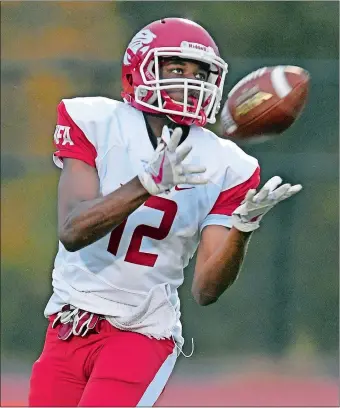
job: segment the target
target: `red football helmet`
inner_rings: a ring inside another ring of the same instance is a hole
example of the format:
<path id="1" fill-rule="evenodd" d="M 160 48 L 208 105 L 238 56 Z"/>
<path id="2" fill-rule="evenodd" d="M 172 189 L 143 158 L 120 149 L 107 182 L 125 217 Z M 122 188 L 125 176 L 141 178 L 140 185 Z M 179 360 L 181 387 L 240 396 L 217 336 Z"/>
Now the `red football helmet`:
<path id="1" fill-rule="evenodd" d="M 128 46 L 123 59 L 122 76 L 123 91 L 122 96 L 125 102 L 140 110 L 151 113 L 164 113 L 173 121 L 181 125 L 195 125 L 203 126 L 207 123 L 215 123 L 215 116 L 219 110 L 225 77 L 228 70 L 228 65 L 219 55 L 218 49 L 214 41 L 206 30 L 199 25 L 189 20 L 180 18 L 166 18 L 149 24 L 135 35 Z M 159 58 L 174 57 L 202 62 L 208 64 L 210 68 L 206 81 L 184 78 L 160 79 Z M 180 103 L 172 99 L 167 92 L 168 89 L 184 89 L 184 102 Z M 198 98 L 188 97 L 189 91 L 195 90 Z"/>

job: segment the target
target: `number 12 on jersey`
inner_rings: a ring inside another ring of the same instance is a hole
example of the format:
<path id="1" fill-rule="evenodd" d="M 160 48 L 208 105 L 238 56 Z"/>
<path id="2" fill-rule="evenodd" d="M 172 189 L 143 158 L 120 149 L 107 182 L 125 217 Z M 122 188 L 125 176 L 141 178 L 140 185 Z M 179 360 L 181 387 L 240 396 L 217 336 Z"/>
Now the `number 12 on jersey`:
<path id="1" fill-rule="evenodd" d="M 143 224 L 137 226 L 133 232 L 124 261 L 131 263 L 152 267 L 155 265 L 158 256 L 159 255 L 140 251 L 143 237 L 148 237 L 157 240 L 163 240 L 168 236 L 176 215 L 178 207 L 176 202 L 160 197 L 155 196 L 148 199 L 143 205 L 163 212 L 163 216 L 159 227 L 154 227 Z M 111 233 L 107 250 L 111 253 L 116 256 L 117 254 L 120 242 L 123 235 L 127 220 L 127 219 L 118 226 Z"/>

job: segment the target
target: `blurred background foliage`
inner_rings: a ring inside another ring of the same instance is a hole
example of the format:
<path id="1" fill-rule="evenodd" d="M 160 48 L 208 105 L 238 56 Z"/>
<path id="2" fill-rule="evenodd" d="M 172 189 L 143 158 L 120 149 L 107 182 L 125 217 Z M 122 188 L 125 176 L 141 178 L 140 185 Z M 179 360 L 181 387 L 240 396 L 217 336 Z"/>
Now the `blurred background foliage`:
<path id="1" fill-rule="evenodd" d="M 132 2 L 5 2 L 1 3 L 1 78 L 2 82 L 1 103 L 2 136 L 1 163 L 2 184 L 1 239 L 2 284 L 1 331 L 2 355 L 8 358 L 20 355 L 24 361 L 31 362 L 40 351 L 46 326 L 42 311 L 51 292 L 51 271 L 57 246 L 56 223 L 57 187 L 59 172 L 52 164 L 53 138 L 58 101 L 65 97 L 100 95 L 120 99 L 120 69 L 123 52 L 134 33 L 149 22 L 165 16 L 178 16 L 194 19 L 208 29 L 217 40 L 222 55 L 231 66 L 224 97 L 235 82 L 254 69 L 267 65 L 282 64 L 300 65 L 309 71 L 312 79 L 308 105 L 299 121 L 281 137 L 266 144 L 241 146 L 261 161 L 263 180 L 277 173 L 290 182 L 300 182 L 305 186 L 302 193 L 267 216 L 260 231 L 254 234 L 240 278 L 218 303 L 208 308 L 201 308 L 194 303 L 190 293 L 192 267 L 187 268 L 185 283 L 181 290 L 183 310 L 184 333 L 187 338 L 194 337 L 197 351 L 193 358 L 249 353 L 261 353 L 273 356 L 330 356 L 332 370 L 337 372 L 338 328 L 339 309 L 338 304 L 338 139 L 339 107 L 338 71 L 339 41 L 339 2 L 193 2 Z M 219 123 L 211 128 L 218 134 Z"/>

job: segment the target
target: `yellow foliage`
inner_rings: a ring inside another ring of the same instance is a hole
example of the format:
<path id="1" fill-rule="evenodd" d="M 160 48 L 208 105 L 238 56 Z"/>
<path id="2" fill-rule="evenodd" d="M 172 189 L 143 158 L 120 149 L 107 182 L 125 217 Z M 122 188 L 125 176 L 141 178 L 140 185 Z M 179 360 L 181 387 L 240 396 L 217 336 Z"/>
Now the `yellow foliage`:
<path id="1" fill-rule="evenodd" d="M 55 254 L 57 239 L 56 231 L 57 225 L 56 203 L 57 195 L 57 184 L 58 172 L 50 172 L 42 174 L 30 175 L 21 178 L 2 185 L 1 237 L 1 244 L 2 264 L 6 266 L 19 267 L 37 274 L 44 272 L 49 269 Z"/>
<path id="2" fill-rule="evenodd" d="M 57 106 L 61 99 L 67 95 L 71 95 L 74 89 L 71 82 L 67 77 L 46 72 L 42 72 L 31 76 L 24 82 L 25 97 L 27 101 L 26 109 L 27 123 L 26 143 L 31 154 L 49 156 L 53 151 L 53 135 L 57 119 Z"/>
<path id="3" fill-rule="evenodd" d="M 2 38 L 2 58 L 13 60 L 26 60 L 71 58 L 82 58 L 91 59 L 121 57 L 116 53 L 120 51 L 120 41 L 116 41 L 117 38 L 121 39 L 121 20 L 115 13 L 115 4 L 110 2 L 49 2 L 44 2 L 41 10 L 37 7 L 29 9 L 30 14 L 36 16 L 36 20 L 43 24 L 19 26 L 11 22 L 11 17 L 4 19 L 6 29 Z M 50 13 L 46 13 L 46 9 L 50 9 Z M 55 11 L 58 6 L 60 13 Z M 22 6 L 27 8 L 27 3 Z"/>

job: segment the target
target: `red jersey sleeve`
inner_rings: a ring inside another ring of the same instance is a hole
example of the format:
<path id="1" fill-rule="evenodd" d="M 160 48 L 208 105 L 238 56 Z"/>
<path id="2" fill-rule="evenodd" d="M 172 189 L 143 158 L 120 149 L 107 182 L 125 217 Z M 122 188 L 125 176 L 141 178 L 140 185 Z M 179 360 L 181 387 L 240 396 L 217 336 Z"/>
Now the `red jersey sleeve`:
<path id="1" fill-rule="evenodd" d="M 245 197 L 246 193 L 251 189 L 257 189 L 260 182 L 260 169 L 258 166 L 257 168 L 250 178 L 242 183 L 234 187 L 221 192 L 209 214 L 214 214 L 231 216 L 233 212 L 241 203 Z"/>
<path id="2" fill-rule="evenodd" d="M 57 149 L 57 150 L 54 154 L 54 162 L 60 167 L 62 167 L 62 158 L 72 158 L 81 160 L 93 167 L 96 167 L 95 160 L 97 156 L 97 152 L 93 144 L 88 139 L 84 133 L 74 121 L 69 114 L 66 109 L 64 102 L 62 101 L 58 106 L 58 115 L 57 124 L 54 135 L 54 143 Z"/>

